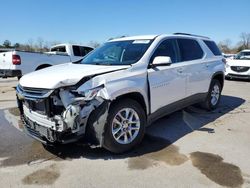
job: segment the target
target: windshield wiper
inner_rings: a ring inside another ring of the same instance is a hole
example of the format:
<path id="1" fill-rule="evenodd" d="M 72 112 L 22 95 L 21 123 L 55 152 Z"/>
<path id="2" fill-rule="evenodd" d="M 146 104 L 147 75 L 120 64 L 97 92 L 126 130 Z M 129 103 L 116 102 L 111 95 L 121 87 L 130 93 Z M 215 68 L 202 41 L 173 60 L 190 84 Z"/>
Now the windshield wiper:
<path id="1" fill-rule="evenodd" d="M 81 58 L 80 60 L 78 60 L 71 63 L 75 64 L 80 64 L 82 60 Z"/>
<path id="2" fill-rule="evenodd" d="M 103 62 L 96 62 L 86 63 L 87 66 L 88 65 L 96 65 L 111 66 L 121 66 L 128 65 L 133 66 L 130 64 L 125 64 L 115 63 L 105 62 L 101 61 Z M 85 64 L 85 63 L 81 63 L 84 64 Z"/>
<path id="3" fill-rule="evenodd" d="M 114 64 L 106 62 L 103 62 L 99 63 L 97 62 L 93 64 L 98 65 L 114 65 Z"/>
<path id="4" fill-rule="evenodd" d="M 94 65 L 104 65 L 106 64 L 100 63 L 94 63 Z"/>

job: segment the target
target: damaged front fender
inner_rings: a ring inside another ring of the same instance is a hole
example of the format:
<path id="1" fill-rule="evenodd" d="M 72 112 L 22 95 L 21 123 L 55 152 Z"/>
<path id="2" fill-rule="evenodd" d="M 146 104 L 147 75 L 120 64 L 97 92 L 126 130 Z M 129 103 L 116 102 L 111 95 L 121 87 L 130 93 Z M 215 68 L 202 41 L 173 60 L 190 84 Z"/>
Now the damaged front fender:
<path id="1" fill-rule="evenodd" d="M 91 100 L 87 101 L 80 97 L 74 97 L 71 92 L 65 90 L 61 90 L 59 94 L 63 104 L 66 109 L 63 114 L 63 120 L 71 129 L 73 133 L 82 133 L 86 136 L 88 141 L 92 144 L 102 146 L 103 142 L 103 137 L 105 125 L 107 120 L 108 112 L 110 104 L 110 101 L 103 98 L 99 95 L 95 95 L 95 97 Z"/>
<path id="2" fill-rule="evenodd" d="M 105 130 L 105 126 L 107 123 L 108 113 L 110 105 L 110 101 L 106 101 L 106 99 L 102 104 L 91 113 L 88 120 L 86 130 L 86 136 L 89 141 L 93 144 L 96 145 L 103 146 L 104 134 Z"/>

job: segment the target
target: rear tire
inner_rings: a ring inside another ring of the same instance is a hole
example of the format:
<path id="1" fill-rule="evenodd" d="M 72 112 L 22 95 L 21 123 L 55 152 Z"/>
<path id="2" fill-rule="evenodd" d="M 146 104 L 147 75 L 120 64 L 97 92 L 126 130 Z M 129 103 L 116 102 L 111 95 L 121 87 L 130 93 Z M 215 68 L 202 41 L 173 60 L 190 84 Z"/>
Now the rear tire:
<path id="1" fill-rule="evenodd" d="M 213 79 L 211 82 L 207 98 L 206 99 L 202 106 L 209 111 L 216 109 L 220 101 L 221 95 L 222 87 L 220 83 L 217 79 Z"/>
<path id="2" fill-rule="evenodd" d="M 105 129 L 104 138 L 104 145 L 103 143 L 104 148 L 114 153 L 122 153 L 127 151 L 131 149 L 137 145 L 142 141 L 145 131 L 146 121 L 146 117 L 145 112 L 139 103 L 134 100 L 130 99 L 127 99 L 116 102 L 110 106 L 110 108 Z"/>

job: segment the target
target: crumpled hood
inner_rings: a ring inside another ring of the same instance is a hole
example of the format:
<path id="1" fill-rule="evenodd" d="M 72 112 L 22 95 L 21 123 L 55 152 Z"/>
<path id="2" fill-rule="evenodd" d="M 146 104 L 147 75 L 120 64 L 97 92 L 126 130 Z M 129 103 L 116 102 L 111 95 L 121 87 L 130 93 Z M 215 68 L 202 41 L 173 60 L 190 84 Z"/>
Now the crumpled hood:
<path id="1" fill-rule="evenodd" d="M 129 65 L 119 66 L 110 66 L 94 65 L 80 64 L 66 63 L 68 64 L 64 64 L 53 66 L 37 71 L 24 75 L 20 80 L 19 84 L 23 87 L 35 88 L 54 89 L 64 86 L 69 86 L 74 85 L 78 82 L 83 78 L 87 76 L 91 76 L 92 75 L 115 71 L 130 67 Z"/>
<path id="2" fill-rule="evenodd" d="M 228 60 L 227 63 L 229 66 L 245 66 L 250 67 L 250 60 L 243 60 L 231 59 L 233 60 Z"/>

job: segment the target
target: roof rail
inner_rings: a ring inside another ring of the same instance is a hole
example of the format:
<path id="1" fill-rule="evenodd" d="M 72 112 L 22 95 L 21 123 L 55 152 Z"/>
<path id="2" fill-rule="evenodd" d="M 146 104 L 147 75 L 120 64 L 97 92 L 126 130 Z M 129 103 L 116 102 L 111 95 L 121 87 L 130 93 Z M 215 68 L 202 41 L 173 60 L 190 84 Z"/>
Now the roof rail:
<path id="1" fill-rule="evenodd" d="M 210 38 L 205 36 L 192 34 L 186 33 L 182 33 L 179 32 L 175 33 L 172 34 L 176 35 L 183 35 L 192 36 L 205 38 L 210 39 Z"/>

